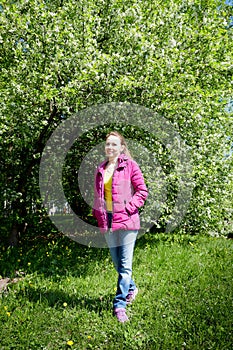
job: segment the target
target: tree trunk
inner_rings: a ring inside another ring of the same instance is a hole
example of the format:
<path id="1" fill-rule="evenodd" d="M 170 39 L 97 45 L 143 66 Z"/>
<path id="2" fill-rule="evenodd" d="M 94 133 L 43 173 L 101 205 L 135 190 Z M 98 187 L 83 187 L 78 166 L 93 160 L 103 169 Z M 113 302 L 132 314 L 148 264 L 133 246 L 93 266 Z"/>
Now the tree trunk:
<path id="1" fill-rule="evenodd" d="M 19 229 L 19 225 L 17 223 L 13 223 L 12 228 L 10 234 L 8 238 L 8 242 L 9 246 L 17 246 L 19 242 L 19 234 L 20 236 Z"/>

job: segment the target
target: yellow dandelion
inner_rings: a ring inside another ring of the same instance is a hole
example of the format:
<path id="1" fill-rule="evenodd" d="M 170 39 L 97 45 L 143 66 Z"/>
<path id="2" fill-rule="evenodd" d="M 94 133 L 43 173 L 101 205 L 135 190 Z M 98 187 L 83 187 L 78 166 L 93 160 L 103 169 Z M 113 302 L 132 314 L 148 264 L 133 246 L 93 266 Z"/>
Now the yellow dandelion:
<path id="1" fill-rule="evenodd" d="M 64 307 L 67 307 L 68 304 L 65 302 L 63 304 Z"/>
<path id="2" fill-rule="evenodd" d="M 66 344 L 69 346 L 71 346 L 75 343 L 71 340 L 70 340 L 66 342 L 68 343 Z"/>
<path id="3" fill-rule="evenodd" d="M 31 264 L 31 262 L 28 262 L 28 266 L 32 265 Z"/>
<path id="4" fill-rule="evenodd" d="M 10 312 L 6 312 L 6 313 L 9 318 L 11 315 L 11 313 Z"/>
<path id="5" fill-rule="evenodd" d="M 5 312 L 8 308 L 7 306 L 4 306 L 4 307 Z"/>
<path id="6" fill-rule="evenodd" d="M 89 335 L 86 337 L 89 339 L 93 338 Z"/>

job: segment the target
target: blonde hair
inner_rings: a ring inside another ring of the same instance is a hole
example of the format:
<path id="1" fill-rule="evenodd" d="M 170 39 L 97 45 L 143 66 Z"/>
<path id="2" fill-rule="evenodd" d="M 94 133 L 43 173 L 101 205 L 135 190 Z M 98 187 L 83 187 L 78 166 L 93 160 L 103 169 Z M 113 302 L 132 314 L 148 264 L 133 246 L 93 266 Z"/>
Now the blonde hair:
<path id="1" fill-rule="evenodd" d="M 115 136 L 119 138 L 122 146 L 123 146 L 123 150 L 122 154 L 123 153 L 128 157 L 132 159 L 132 157 L 129 150 L 125 139 L 119 132 L 115 131 L 111 131 L 111 132 L 107 134 L 106 139 L 107 140 L 109 136 Z"/>

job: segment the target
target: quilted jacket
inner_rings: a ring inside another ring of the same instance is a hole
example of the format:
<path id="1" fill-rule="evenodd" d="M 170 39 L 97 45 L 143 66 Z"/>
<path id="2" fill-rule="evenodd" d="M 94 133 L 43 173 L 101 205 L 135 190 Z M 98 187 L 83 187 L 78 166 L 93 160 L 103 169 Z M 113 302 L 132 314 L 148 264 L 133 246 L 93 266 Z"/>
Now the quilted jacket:
<path id="1" fill-rule="evenodd" d="M 112 183 L 112 201 L 113 205 L 112 220 L 112 231 L 121 230 L 139 230 L 140 226 L 140 221 L 138 209 L 143 205 L 148 195 L 148 191 L 141 171 L 137 163 L 123 154 L 121 154 L 118 159 L 118 164 L 113 174 Z M 108 224 L 106 206 L 104 195 L 104 169 L 108 162 L 107 159 L 98 166 L 95 174 L 94 197 L 93 215 L 97 220 L 101 232 L 104 233 L 108 230 Z"/>

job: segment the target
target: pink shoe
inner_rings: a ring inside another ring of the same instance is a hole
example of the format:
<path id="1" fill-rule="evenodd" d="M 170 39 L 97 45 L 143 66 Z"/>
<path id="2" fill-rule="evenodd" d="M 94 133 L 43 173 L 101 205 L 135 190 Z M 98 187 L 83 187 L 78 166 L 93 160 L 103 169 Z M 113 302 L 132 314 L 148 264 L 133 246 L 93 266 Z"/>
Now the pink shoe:
<path id="1" fill-rule="evenodd" d="M 123 323 L 129 321 L 128 317 L 127 317 L 125 308 L 115 308 L 114 311 L 114 315 L 117 317 L 118 321 Z"/>
<path id="2" fill-rule="evenodd" d="M 137 288 L 134 290 L 129 292 L 126 298 L 126 302 L 128 306 L 130 304 L 135 300 L 137 293 L 138 295 L 138 288 Z"/>

